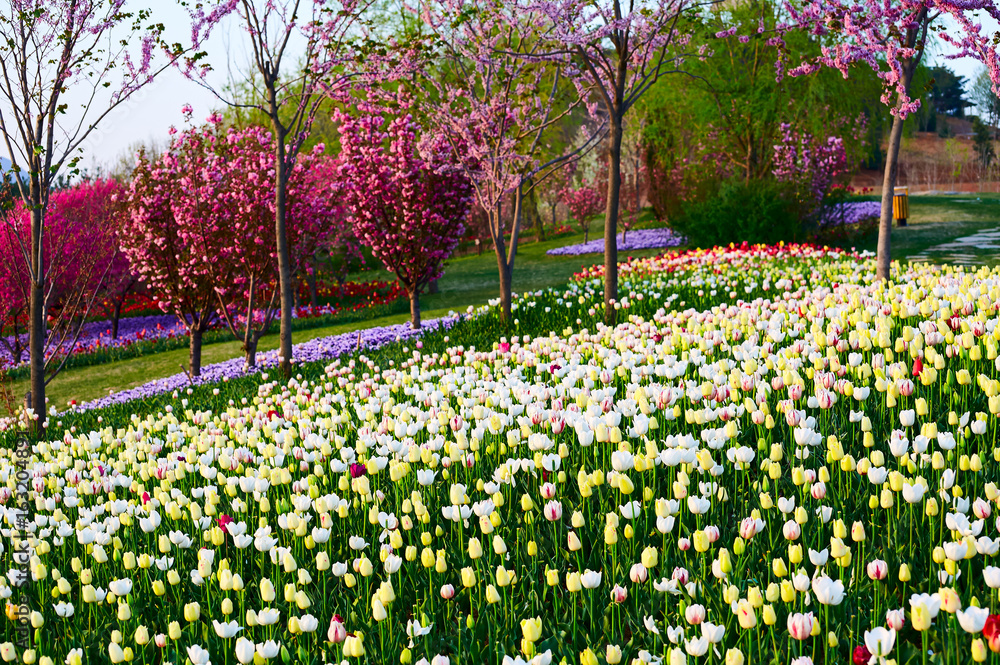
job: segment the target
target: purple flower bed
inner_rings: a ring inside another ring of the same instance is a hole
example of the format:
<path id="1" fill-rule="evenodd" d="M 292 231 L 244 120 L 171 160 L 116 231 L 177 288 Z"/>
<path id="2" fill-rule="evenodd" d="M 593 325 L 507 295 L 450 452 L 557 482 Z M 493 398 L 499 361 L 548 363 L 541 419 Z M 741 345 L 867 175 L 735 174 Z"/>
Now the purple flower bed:
<path id="1" fill-rule="evenodd" d="M 89 353 L 104 349 L 128 346 L 138 341 L 148 341 L 162 338 L 186 336 L 187 331 L 174 314 L 162 314 L 122 318 L 119 322 L 119 333 L 116 339 L 111 338 L 112 325 L 110 320 L 103 320 L 86 323 L 79 339 L 72 349 L 72 353 Z M 13 345 L 13 335 L 0 341 L 0 367 L 9 368 L 28 362 L 29 356 L 27 349 L 28 333 L 20 335 L 24 350 L 19 362 L 14 362 L 10 350 Z M 324 305 L 313 309 L 307 308 L 293 309 L 293 318 L 310 318 L 338 313 L 339 309 L 332 305 Z M 264 313 L 258 310 L 255 314 L 255 321 L 259 323 Z M 244 317 L 236 316 L 237 325 L 242 325 Z M 68 341 L 62 346 L 63 350 L 69 350 Z"/>
<path id="2" fill-rule="evenodd" d="M 820 225 L 825 226 L 855 225 L 867 220 L 880 217 L 881 205 L 879 201 L 860 201 L 858 202 L 847 202 L 828 207 L 820 214 Z"/>
<path id="3" fill-rule="evenodd" d="M 618 250 L 623 251 L 675 247 L 685 244 L 687 239 L 668 228 L 656 228 L 654 229 L 642 229 L 630 231 L 624 234 L 624 242 L 619 235 Z M 548 250 L 547 255 L 567 255 L 572 256 L 595 253 L 602 253 L 604 249 L 604 239 L 600 238 L 585 243 L 581 243 Z"/>
<path id="4" fill-rule="evenodd" d="M 301 364 L 332 359 L 357 349 L 359 345 L 359 332 L 361 349 L 374 349 L 391 342 L 415 338 L 430 330 L 448 328 L 457 320 L 454 316 L 424 321 L 424 327 L 415 331 L 406 323 L 370 328 L 342 334 L 318 338 L 293 346 L 293 362 Z M 190 386 L 221 381 L 276 367 L 278 363 L 278 350 L 274 350 L 257 354 L 257 367 L 247 372 L 244 359 L 240 357 L 202 367 L 202 374 L 191 382 L 185 373 L 180 373 L 79 405 L 72 409 L 77 412 L 124 403 L 186 388 Z"/>
<path id="5" fill-rule="evenodd" d="M 153 340 L 158 338 L 185 335 L 186 331 L 173 314 L 163 314 L 122 318 L 119 322 L 119 334 L 117 339 L 111 339 L 111 321 L 107 320 L 89 322 L 85 324 L 79 339 L 73 349 L 73 353 L 84 353 L 94 351 L 100 348 L 110 348 L 126 346 L 140 340 Z M 28 361 L 27 349 L 23 353 L 19 362 L 14 362 L 8 347 L 13 345 L 13 336 L 8 336 L 0 346 L 0 367 L 18 365 Z M 27 347 L 28 335 L 24 333 L 21 337 L 23 346 Z"/>

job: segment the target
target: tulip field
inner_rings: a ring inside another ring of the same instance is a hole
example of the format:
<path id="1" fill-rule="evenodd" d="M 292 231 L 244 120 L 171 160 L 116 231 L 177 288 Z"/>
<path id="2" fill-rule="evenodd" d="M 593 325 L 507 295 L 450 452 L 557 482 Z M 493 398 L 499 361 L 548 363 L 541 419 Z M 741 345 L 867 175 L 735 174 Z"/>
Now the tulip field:
<path id="1" fill-rule="evenodd" d="M 1000 661 L 1000 511 L 1000 450 L 996 442 L 1000 397 L 1000 270 L 921 264 L 894 265 L 894 281 L 876 281 L 873 256 L 802 245 L 678 251 L 621 265 L 617 326 L 604 326 L 602 268 L 587 269 L 563 287 L 517 297 L 509 326 L 491 306 L 424 335 L 302 366 L 289 384 L 261 374 L 198 387 L 156 400 L 51 418 L 47 441 L 18 448 L 9 431 L 0 455 L 0 597 L 6 599 L 0 661 L 32 663 L 263 663 L 612 665 L 617 663 L 950 664 Z"/>

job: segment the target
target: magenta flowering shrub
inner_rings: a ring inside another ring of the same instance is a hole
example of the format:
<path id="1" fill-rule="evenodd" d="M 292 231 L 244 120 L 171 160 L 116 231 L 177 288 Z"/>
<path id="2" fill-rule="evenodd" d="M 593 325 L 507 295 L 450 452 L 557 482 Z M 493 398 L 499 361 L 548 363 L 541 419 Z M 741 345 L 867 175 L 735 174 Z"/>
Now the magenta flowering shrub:
<path id="1" fill-rule="evenodd" d="M 453 157 L 450 146 L 441 135 L 420 137 L 421 128 L 409 112 L 408 104 L 404 99 L 396 113 L 386 110 L 360 110 L 356 118 L 339 111 L 335 116 L 341 136 L 342 158 L 339 172 L 344 184 L 344 196 L 355 234 L 397 278 L 410 296 L 412 327 L 420 328 L 419 295 L 427 284 L 441 276 L 443 264 L 461 239 L 473 196 L 472 184 Z"/>
<path id="2" fill-rule="evenodd" d="M 593 217 L 605 209 L 606 205 L 605 201 L 606 187 L 602 188 L 596 177 L 591 181 L 576 187 L 566 187 L 562 192 L 562 200 L 569 210 L 571 215 L 585 235 L 584 242 L 588 241 L 591 222 Z"/>

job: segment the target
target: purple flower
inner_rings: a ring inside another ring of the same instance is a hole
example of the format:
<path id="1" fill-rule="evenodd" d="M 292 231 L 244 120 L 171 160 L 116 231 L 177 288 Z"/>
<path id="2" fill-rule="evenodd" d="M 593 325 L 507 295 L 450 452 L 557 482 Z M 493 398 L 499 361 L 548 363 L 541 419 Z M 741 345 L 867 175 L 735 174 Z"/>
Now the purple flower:
<path id="1" fill-rule="evenodd" d="M 675 247 L 685 244 L 687 239 L 668 228 L 656 228 L 654 229 L 642 229 L 630 231 L 624 234 L 624 241 L 619 235 L 618 248 L 621 251 Z M 604 239 L 596 239 L 588 242 L 548 250 L 547 255 L 566 255 L 573 256 L 592 253 L 600 253 L 604 251 Z"/>
<path id="2" fill-rule="evenodd" d="M 821 226 L 855 225 L 872 218 L 879 219 L 881 211 L 881 204 L 877 201 L 859 201 L 842 203 L 826 208 L 820 215 L 820 222 Z"/>

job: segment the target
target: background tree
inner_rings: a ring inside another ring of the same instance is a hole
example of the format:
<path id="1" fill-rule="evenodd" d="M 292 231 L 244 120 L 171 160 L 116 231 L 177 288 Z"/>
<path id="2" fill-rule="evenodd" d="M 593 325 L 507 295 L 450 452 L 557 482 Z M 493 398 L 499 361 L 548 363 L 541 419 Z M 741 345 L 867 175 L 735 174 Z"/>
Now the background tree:
<path id="1" fill-rule="evenodd" d="M 1000 97 L 994 92 L 988 69 L 982 68 L 978 74 L 969 91 L 970 100 L 974 103 L 980 116 L 984 122 L 995 129 L 995 138 L 1000 139 Z"/>
<path id="2" fill-rule="evenodd" d="M 442 266 L 461 238 L 472 203 L 473 189 L 446 139 L 438 134 L 420 136 L 421 130 L 410 113 L 408 102 L 402 98 L 398 111 L 391 114 L 385 110 L 368 108 L 352 117 L 340 112 L 335 116 L 340 126 L 342 151 L 341 176 L 344 180 L 346 201 L 356 235 L 399 281 L 407 291 L 411 305 L 411 324 L 415 329 L 421 326 L 419 297 L 425 286 L 442 274 Z"/>
<path id="3" fill-rule="evenodd" d="M 972 118 L 973 141 L 975 150 L 980 168 L 984 171 L 989 169 L 996 155 L 995 148 L 993 144 L 993 138 L 989 129 L 978 116 Z"/>
<path id="4" fill-rule="evenodd" d="M 597 175 L 591 181 L 575 187 L 567 186 L 563 191 L 563 202 L 569 210 L 570 214 L 585 235 L 584 242 L 589 242 L 589 232 L 593 217 L 606 207 L 604 196 L 606 191 L 597 180 Z"/>
<path id="5" fill-rule="evenodd" d="M 946 66 L 934 66 L 929 68 L 929 72 L 932 78 L 932 85 L 930 93 L 930 99 L 932 103 L 932 110 L 940 114 L 961 118 L 965 117 L 965 108 L 972 104 L 965 98 L 965 87 L 967 82 L 965 77 L 959 76 Z"/>
<path id="6" fill-rule="evenodd" d="M 574 73 L 564 54 L 548 55 L 548 34 L 554 29 L 532 0 L 514 0 L 500 4 L 466 0 L 445 0 L 439 3 L 426 3 L 422 8 L 424 20 L 437 39 L 437 51 L 428 59 L 424 78 L 434 90 L 434 99 L 427 104 L 428 119 L 450 142 L 455 153 L 466 156 L 465 173 L 472 182 L 479 206 L 486 212 L 499 272 L 501 311 L 505 321 L 511 320 L 512 276 L 526 197 L 558 169 L 589 148 L 599 133 L 581 147 L 542 157 L 547 138 L 561 122 L 571 117 L 576 101 L 566 98 L 561 83 L 567 74 L 572 81 Z M 509 228 L 504 217 L 504 202 L 510 200 Z"/>
<path id="7" fill-rule="evenodd" d="M 205 175 L 219 173 L 211 154 L 219 137 L 217 123 L 200 128 L 191 128 L 175 136 L 168 151 L 152 160 L 142 152 L 138 157 L 128 195 L 129 214 L 121 233 L 122 248 L 134 270 L 148 287 L 157 294 L 159 307 L 165 312 L 174 314 L 189 334 L 189 363 L 187 371 L 191 378 L 201 375 L 201 336 L 213 323 L 217 299 L 216 284 L 229 284 L 232 276 L 222 274 L 215 264 L 220 258 L 214 253 L 219 244 L 218 237 L 228 233 L 221 218 L 212 216 L 207 206 L 219 205 L 225 186 L 220 182 L 213 184 Z"/>
<path id="8" fill-rule="evenodd" d="M 76 153 L 98 125 L 161 70 L 153 67 L 153 51 L 160 43 L 161 26 L 149 23 L 149 11 L 126 12 L 124 0 L 17 0 L 0 9 L 0 128 L 17 187 L 17 195 L 30 215 L 30 226 L 12 228 L 18 234 L 16 260 L 23 263 L 28 282 L 27 294 L 31 379 L 25 406 L 33 411 L 32 426 L 37 435 L 44 429 L 45 385 L 54 375 L 47 375 L 45 351 L 47 337 L 45 305 L 51 285 L 50 263 L 45 251 L 46 219 L 52 186 L 64 168 L 74 173 L 79 157 Z M 60 316 L 74 319 L 80 312 L 64 308 Z M 180 56 L 180 46 L 169 49 L 170 61 Z M 193 71 L 197 61 L 196 55 L 187 61 Z M 67 113 L 71 96 L 74 101 L 72 114 Z"/>
<path id="9" fill-rule="evenodd" d="M 747 0 L 719 12 L 705 12 L 684 21 L 684 31 L 693 34 L 695 42 L 711 44 L 709 57 L 687 61 L 685 69 L 690 76 L 666 77 L 657 82 L 641 102 L 638 111 L 646 121 L 642 137 L 651 185 L 650 200 L 662 220 L 676 218 L 684 208 L 716 195 L 724 179 L 739 179 L 746 185 L 773 179 L 775 148 L 783 139 L 783 125 L 789 125 L 793 131 L 842 140 L 850 162 L 870 157 L 879 162 L 883 108 L 879 100 L 882 89 L 874 73 L 856 72 L 846 81 L 837 71 L 825 69 L 813 76 L 775 79 L 774 64 L 782 47 L 789 57 L 812 57 L 820 55 L 820 45 L 804 31 L 788 31 L 781 45 L 771 37 L 775 28 L 788 18 L 779 2 Z M 730 24 L 742 25 L 755 36 L 733 34 Z"/>
<path id="10" fill-rule="evenodd" d="M 43 337 L 43 367 L 47 384 L 58 373 L 81 334 L 84 321 L 103 292 L 108 277 L 117 262 L 115 231 L 120 210 L 115 199 L 119 186 L 113 181 L 93 181 L 50 193 L 43 247 L 47 261 L 48 286 L 43 303 L 44 310 L 49 314 Z M 24 238 L 29 237 L 32 220 L 31 211 L 18 199 L 6 213 L 5 223 L 0 230 L 0 294 L 2 325 L 11 328 L 13 335 L 0 339 L 17 364 L 29 347 L 22 333 L 25 320 L 29 320 L 31 276 L 24 258 Z"/>
<path id="11" fill-rule="evenodd" d="M 293 264 L 298 278 L 307 284 L 311 308 L 318 305 L 317 274 L 322 263 L 330 263 L 329 257 L 336 252 L 341 260 L 338 276 L 341 280 L 346 277 L 348 266 L 355 262 L 364 263 L 361 246 L 354 234 L 343 203 L 343 184 L 340 178 L 340 159 L 323 153 L 325 146 L 319 143 L 312 151 L 302 155 L 293 172 L 289 187 L 289 218 Z"/>

